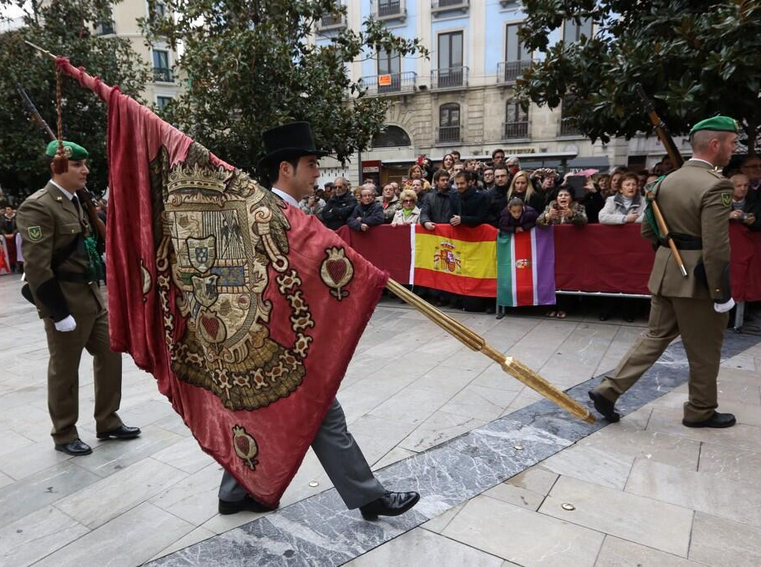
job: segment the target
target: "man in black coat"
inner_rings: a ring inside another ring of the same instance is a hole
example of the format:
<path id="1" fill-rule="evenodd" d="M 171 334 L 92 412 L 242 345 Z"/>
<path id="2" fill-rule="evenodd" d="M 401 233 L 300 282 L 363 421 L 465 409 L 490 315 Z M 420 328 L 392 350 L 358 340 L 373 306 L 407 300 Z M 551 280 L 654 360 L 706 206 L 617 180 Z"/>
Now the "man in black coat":
<path id="1" fill-rule="evenodd" d="M 509 187 L 509 176 L 507 168 L 504 166 L 494 168 L 494 186 L 485 193 L 489 196 L 488 217 L 487 222 L 493 226 L 498 227 L 500 216 L 507 204 L 507 194 Z"/>
<path id="2" fill-rule="evenodd" d="M 435 173 L 433 178 L 435 187 L 435 191 L 431 191 L 425 196 L 421 205 L 420 223 L 428 230 L 433 230 L 436 224 L 449 223 L 452 217 L 450 195 L 451 191 L 449 183 L 449 173 L 442 169 Z"/>
<path id="3" fill-rule="evenodd" d="M 486 222 L 488 217 L 489 198 L 485 193 L 476 191 L 475 187 L 469 184 L 469 173 L 463 171 L 455 175 L 455 180 L 456 192 L 452 192 L 450 198 L 451 204 L 451 208 L 453 215 L 450 221 L 451 226 L 465 225 L 463 226 L 477 226 Z"/>
<path id="4" fill-rule="evenodd" d="M 325 224 L 328 228 L 335 230 L 347 224 L 347 220 L 357 205 L 357 201 L 349 191 L 349 181 L 342 177 L 336 179 L 334 187 L 335 193 L 328 201 L 322 212 L 322 217 Z"/>

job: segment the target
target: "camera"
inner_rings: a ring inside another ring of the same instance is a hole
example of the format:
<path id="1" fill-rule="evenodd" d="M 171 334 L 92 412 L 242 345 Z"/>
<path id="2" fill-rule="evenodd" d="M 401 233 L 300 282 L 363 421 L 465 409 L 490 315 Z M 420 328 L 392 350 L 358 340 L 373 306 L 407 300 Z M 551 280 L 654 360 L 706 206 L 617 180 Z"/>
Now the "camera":
<path id="1" fill-rule="evenodd" d="M 741 217 L 741 220 L 744 222 L 748 220 L 750 216 L 748 213 L 743 213 Z"/>

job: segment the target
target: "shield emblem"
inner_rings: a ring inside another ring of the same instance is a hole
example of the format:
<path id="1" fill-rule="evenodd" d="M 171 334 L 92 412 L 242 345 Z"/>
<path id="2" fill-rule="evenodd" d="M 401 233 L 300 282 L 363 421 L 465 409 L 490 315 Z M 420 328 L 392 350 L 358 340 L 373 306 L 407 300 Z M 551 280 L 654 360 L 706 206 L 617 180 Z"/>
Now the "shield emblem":
<path id="1" fill-rule="evenodd" d="M 195 269 L 202 273 L 208 271 L 214 264 L 216 260 L 216 239 L 213 235 L 203 239 L 189 237 L 186 241 L 188 251 L 188 255 L 190 263 Z"/>
<path id="2" fill-rule="evenodd" d="M 730 193 L 722 193 L 721 198 L 722 198 L 722 202 L 725 207 L 729 207 L 731 205 L 732 199 L 732 194 Z"/>
<path id="3" fill-rule="evenodd" d="M 191 278 L 193 289 L 193 295 L 198 302 L 206 308 L 211 307 L 217 300 L 219 296 L 217 287 L 218 275 L 211 275 L 206 277 L 192 276 Z"/>

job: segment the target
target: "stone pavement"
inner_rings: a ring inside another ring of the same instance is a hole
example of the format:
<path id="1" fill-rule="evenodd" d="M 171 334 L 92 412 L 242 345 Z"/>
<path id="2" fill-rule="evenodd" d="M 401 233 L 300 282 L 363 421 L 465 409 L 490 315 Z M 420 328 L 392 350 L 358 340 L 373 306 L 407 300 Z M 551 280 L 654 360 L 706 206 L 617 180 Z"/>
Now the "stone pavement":
<path id="1" fill-rule="evenodd" d="M 720 380 L 721 409 L 737 413 L 739 425 L 723 432 L 682 428 L 680 407 L 686 396 L 686 367 L 681 346 L 675 343 L 647 381 L 620 406 L 629 414 L 618 424 L 588 427 L 562 415 L 480 355 L 468 351 L 414 311 L 385 299 L 371 320 L 339 393 L 352 432 L 388 488 L 418 488 L 424 497 L 411 515 L 370 523 L 344 509 L 311 450 L 276 513 L 220 517 L 216 512 L 216 494 L 222 469 L 202 451 L 148 376 L 126 359 L 121 414 L 126 423 L 144 428 L 142 438 L 127 442 L 97 442 L 94 431 L 91 358 L 82 357 L 80 431 L 95 453 L 74 459 L 52 449 L 45 387 L 47 352 L 43 329 L 33 309 L 18 294 L 18 277 L 3 276 L 0 285 L 0 565 L 139 565 L 152 560 L 161 565 L 330 564 L 383 565 L 658 565 L 761 565 L 761 347 L 756 336 L 728 334 Z M 548 320 L 539 312 L 497 320 L 482 314 L 455 314 L 494 345 L 525 362 L 555 384 L 582 400 L 586 381 L 613 368 L 645 323 L 597 322 L 594 311 L 581 311 L 565 320 Z"/>

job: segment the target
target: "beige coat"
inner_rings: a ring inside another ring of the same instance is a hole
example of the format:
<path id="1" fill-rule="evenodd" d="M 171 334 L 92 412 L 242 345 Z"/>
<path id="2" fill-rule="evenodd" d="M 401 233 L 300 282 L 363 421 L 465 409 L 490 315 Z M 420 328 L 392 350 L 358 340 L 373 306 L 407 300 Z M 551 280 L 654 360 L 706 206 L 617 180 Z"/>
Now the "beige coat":
<path id="1" fill-rule="evenodd" d="M 63 192 L 50 182 L 45 187 L 32 195 L 22 203 L 17 212 L 17 225 L 22 241 L 22 247 L 25 264 L 24 268 L 38 311 L 40 318 L 50 317 L 50 313 L 36 295 L 37 286 L 55 277 L 51 263 L 55 252 L 66 248 L 80 233 L 84 237 L 93 235 L 86 213 L 81 206 L 79 214 L 74 205 Z M 60 286 L 70 314 L 95 314 L 106 307 L 96 283 L 83 283 L 60 281 Z M 88 265 L 87 253 L 75 250 L 58 268 L 59 272 L 84 274 Z"/>
<path id="2" fill-rule="evenodd" d="M 702 161 L 689 160 L 683 167 L 666 177 L 659 188 L 656 199 L 670 232 L 702 238 L 702 250 L 679 250 L 688 274 L 687 279 L 682 276 L 669 248 L 662 246 L 658 248 L 649 282 L 649 289 L 652 294 L 674 297 L 725 300 L 729 295 L 728 280 L 722 281 L 722 273 L 730 263 L 730 249 L 728 231 L 728 222 L 733 186 L 731 182 Z M 695 278 L 694 271 L 700 260 L 704 262 L 709 290 Z M 648 222 L 643 222 L 641 231 L 643 236 L 654 242 L 658 241 Z"/>

